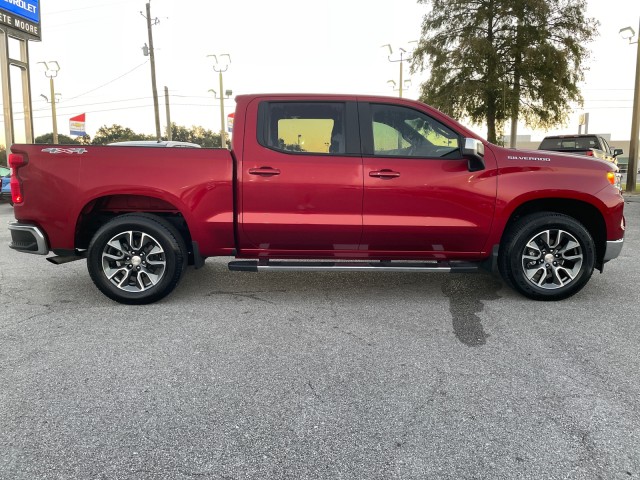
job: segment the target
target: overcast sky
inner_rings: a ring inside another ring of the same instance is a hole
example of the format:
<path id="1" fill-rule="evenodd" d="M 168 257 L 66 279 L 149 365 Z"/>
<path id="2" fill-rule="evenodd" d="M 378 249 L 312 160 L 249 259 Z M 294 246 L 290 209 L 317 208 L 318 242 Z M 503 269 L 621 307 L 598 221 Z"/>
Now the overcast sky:
<path id="1" fill-rule="evenodd" d="M 151 0 L 151 15 L 160 21 L 153 29 L 156 54 L 158 89 L 161 96 L 161 126 L 165 127 L 163 87 L 170 89 L 171 121 L 184 126 L 200 125 L 217 131 L 220 127 L 219 104 L 208 89 L 220 90 L 210 54 L 229 54 L 232 62 L 224 76 L 224 88 L 233 90 L 233 94 L 269 92 L 324 92 L 396 95 L 388 81 L 399 77 L 399 63 L 389 63 L 383 44 L 409 48 L 409 42 L 419 37 L 421 20 L 428 8 L 412 0 L 318 0 L 310 2 L 295 0 L 239 0 L 224 2 L 205 0 Z M 57 92 L 61 93 L 58 109 L 59 133 L 69 134 L 69 117 L 87 112 L 87 132 L 92 136 L 100 126 L 116 123 L 144 133 L 155 133 L 148 57 L 143 56 L 142 46 L 148 42 L 144 0 L 41 0 L 42 42 L 30 42 L 30 54 L 35 136 L 52 132 L 50 106 L 40 95 L 49 96 L 49 84 L 40 61 L 58 60 L 61 69 L 55 82 Z M 590 113 L 590 132 L 610 133 L 613 139 L 629 139 L 636 49 L 620 38 L 619 29 L 629 25 L 638 30 L 639 0 L 588 0 L 588 14 L 600 20 L 600 35 L 591 45 L 592 54 L 586 81 L 582 87 L 586 111 Z M 425 79 L 426 73 L 409 76 L 407 66 L 404 76 L 412 78 L 412 86 L 404 95 L 416 99 L 419 83 Z M 577 133 L 577 117 L 582 110 L 576 109 L 567 128 L 553 129 L 553 133 Z M 532 132 L 521 126 L 518 134 L 531 134 L 535 140 L 542 138 L 546 132 Z M 226 100 L 225 114 L 233 111 L 234 101 Z M 473 130 L 484 136 L 484 127 L 472 126 Z"/>

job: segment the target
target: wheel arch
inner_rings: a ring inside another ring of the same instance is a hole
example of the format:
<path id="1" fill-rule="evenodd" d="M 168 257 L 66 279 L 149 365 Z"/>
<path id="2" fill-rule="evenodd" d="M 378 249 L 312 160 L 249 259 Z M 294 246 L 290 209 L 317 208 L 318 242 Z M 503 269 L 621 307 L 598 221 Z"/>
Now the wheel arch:
<path id="1" fill-rule="evenodd" d="M 593 239 L 596 250 L 596 257 L 595 268 L 602 271 L 603 265 L 603 261 L 606 248 L 606 225 L 604 217 L 600 210 L 592 204 L 585 201 L 567 198 L 545 198 L 527 201 L 513 210 L 506 223 L 501 240 L 505 237 L 504 232 L 506 232 L 511 225 L 519 219 L 529 214 L 546 211 L 563 214 L 571 217 L 580 222 L 587 230 Z"/>
<path id="2" fill-rule="evenodd" d="M 164 199 L 149 194 L 111 194 L 94 198 L 85 204 L 78 214 L 74 236 L 74 244 L 76 249 L 83 250 L 87 248 L 91 240 L 100 227 L 113 218 L 126 213 L 145 213 L 161 217 L 173 225 L 182 237 L 187 247 L 189 254 L 189 263 L 193 264 L 193 252 L 191 232 L 189 225 L 189 220 L 176 205 Z"/>

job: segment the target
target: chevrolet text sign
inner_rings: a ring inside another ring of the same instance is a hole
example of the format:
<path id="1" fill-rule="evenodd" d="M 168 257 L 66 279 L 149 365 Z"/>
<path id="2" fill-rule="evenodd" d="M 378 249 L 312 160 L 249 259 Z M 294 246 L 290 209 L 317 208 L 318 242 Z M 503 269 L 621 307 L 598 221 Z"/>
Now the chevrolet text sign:
<path id="1" fill-rule="evenodd" d="M 0 27 L 5 26 L 13 30 L 13 34 L 17 32 L 38 40 L 41 38 L 40 23 L 40 0 L 0 0 Z"/>

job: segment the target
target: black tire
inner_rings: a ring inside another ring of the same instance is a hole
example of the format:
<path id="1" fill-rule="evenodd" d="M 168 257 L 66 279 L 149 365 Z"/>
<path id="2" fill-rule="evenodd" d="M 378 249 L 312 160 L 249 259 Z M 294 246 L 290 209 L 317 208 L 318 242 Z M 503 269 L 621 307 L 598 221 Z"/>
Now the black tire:
<path id="1" fill-rule="evenodd" d="M 149 304 L 167 296 L 177 285 L 186 268 L 188 256 L 184 239 L 170 223 L 158 216 L 142 213 L 120 215 L 101 227 L 93 237 L 88 248 L 87 265 L 91 278 L 100 291 L 113 300 L 126 304 Z"/>
<path id="2" fill-rule="evenodd" d="M 506 231 L 501 243 L 498 264 L 501 275 L 507 284 L 526 297 L 537 300 L 559 300 L 567 298 L 581 290 L 591 277 L 595 264 L 596 252 L 594 242 L 588 230 L 577 220 L 566 215 L 550 212 L 538 212 L 518 219 Z"/>

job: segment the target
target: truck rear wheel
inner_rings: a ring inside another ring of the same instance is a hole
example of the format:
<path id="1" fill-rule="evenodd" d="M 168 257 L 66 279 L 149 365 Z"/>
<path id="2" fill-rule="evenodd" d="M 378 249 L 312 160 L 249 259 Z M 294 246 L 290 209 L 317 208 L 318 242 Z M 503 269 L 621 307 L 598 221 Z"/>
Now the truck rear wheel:
<path id="1" fill-rule="evenodd" d="M 592 238 L 587 229 L 575 219 L 566 215 L 550 212 L 540 212 L 520 218 L 507 230 L 501 244 L 498 262 L 500 273 L 508 284 L 523 295 L 536 300 L 561 300 L 578 292 L 587 283 L 593 272 L 595 261 L 595 246 Z"/>
<path id="2" fill-rule="evenodd" d="M 147 214 L 126 214 L 117 217 L 102 226 L 96 233 L 90 243 L 88 251 L 87 264 L 90 275 L 95 285 L 108 297 L 121 303 L 130 304 L 146 304 L 154 302 L 168 295 L 177 285 L 187 265 L 187 253 L 183 238 L 170 223 L 158 216 Z"/>

